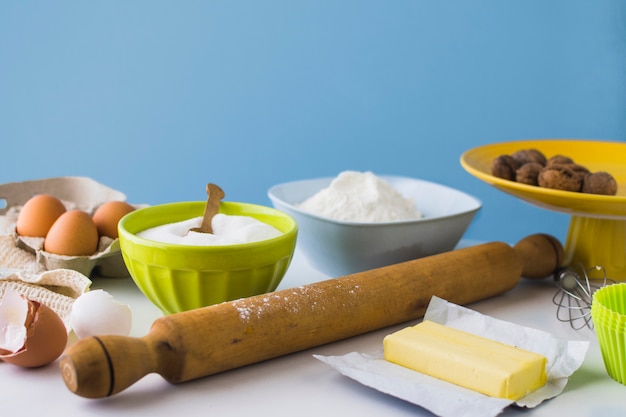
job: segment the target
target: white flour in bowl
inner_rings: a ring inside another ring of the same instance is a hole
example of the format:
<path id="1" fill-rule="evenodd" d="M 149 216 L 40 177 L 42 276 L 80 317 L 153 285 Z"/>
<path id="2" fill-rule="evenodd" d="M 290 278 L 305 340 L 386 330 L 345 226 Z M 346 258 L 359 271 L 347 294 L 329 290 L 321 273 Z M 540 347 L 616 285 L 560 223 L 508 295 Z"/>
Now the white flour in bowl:
<path id="1" fill-rule="evenodd" d="M 296 207 L 317 215 L 343 221 L 354 222 L 365 222 L 369 223 L 414 220 L 422 218 L 422 214 L 416 209 L 414 201 L 408 199 L 403 196 L 387 182 L 370 172 L 344 171 L 334 178 L 328 187 L 321 190 L 301 203 Z"/>

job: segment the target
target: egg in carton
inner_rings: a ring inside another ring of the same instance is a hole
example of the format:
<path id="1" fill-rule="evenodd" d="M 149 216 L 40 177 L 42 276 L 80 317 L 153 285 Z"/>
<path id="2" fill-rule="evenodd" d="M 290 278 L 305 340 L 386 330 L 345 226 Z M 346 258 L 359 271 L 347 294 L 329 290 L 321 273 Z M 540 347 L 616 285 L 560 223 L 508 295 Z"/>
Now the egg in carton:
<path id="1" fill-rule="evenodd" d="M 92 215 L 96 209 L 105 203 L 112 201 L 126 201 L 126 196 L 119 191 L 110 188 L 88 177 L 76 177 L 70 176 L 10 183 L 0 184 L 0 201 L 4 200 L 5 204 L 4 208 L 0 208 L 0 234 L 13 236 L 17 247 L 34 254 L 38 269 L 44 270 L 71 269 L 79 272 L 87 276 L 95 275 L 105 277 L 128 277 L 129 275 L 123 260 L 118 239 L 100 235 L 96 251 L 90 255 L 76 256 L 60 255 L 44 251 L 44 238 L 20 236 L 16 230 L 17 220 L 21 209 L 27 201 L 37 194 L 49 194 L 62 201 L 67 210 L 80 210 Z"/>

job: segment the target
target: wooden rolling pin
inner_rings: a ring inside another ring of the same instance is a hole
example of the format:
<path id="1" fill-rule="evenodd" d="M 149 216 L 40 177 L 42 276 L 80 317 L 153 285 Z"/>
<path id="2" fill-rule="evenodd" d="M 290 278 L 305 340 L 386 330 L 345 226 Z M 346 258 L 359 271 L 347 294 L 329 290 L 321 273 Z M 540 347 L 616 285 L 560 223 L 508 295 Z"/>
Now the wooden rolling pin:
<path id="1" fill-rule="evenodd" d="M 513 247 L 501 242 L 487 243 L 316 283 L 165 316 L 155 320 L 147 335 L 140 338 L 108 335 L 89 337 L 78 341 L 66 349 L 60 364 L 65 383 L 72 392 L 87 398 L 100 398 L 119 393 L 147 374 L 156 372 L 173 384 L 217 373 L 423 317 L 430 300 L 433 295 L 461 305 L 485 299 L 513 288 L 522 277 L 541 278 L 551 275 L 561 264 L 563 250 L 559 242 L 548 235 L 539 234 L 527 237 Z"/>

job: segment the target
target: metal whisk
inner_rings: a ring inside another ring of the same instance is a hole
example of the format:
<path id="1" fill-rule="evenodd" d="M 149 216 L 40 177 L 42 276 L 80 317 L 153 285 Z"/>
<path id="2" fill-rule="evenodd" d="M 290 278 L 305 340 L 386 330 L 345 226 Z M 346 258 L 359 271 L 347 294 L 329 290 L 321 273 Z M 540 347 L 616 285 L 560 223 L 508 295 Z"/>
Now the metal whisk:
<path id="1" fill-rule="evenodd" d="M 553 298 L 553 302 L 557 307 L 557 317 L 559 321 L 565 322 L 569 322 L 572 328 L 576 330 L 580 330 L 586 326 L 593 330 L 593 323 L 591 317 L 591 306 L 593 293 L 598 289 L 615 282 L 606 276 L 606 270 L 601 266 L 596 266 L 586 269 L 581 265 L 577 268 L 565 268 L 555 274 L 555 283 L 558 289 Z M 602 276 L 598 278 L 590 278 L 588 274 L 594 271 L 600 272 Z"/>

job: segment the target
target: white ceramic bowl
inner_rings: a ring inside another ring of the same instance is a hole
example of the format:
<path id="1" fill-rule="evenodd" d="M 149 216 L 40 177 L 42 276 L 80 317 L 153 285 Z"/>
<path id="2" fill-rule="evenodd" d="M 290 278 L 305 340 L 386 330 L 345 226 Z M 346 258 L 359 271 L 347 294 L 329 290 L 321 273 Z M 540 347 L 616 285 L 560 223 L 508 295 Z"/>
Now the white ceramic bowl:
<path id="1" fill-rule="evenodd" d="M 325 218 L 300 209 L 296 205 L 328 186 L 334 178 L 323 178 L 288 182 L 271 187 L 267 193 L 275 208 L 292 216 L 298 224 L 299 230 L 296 248 L 302 252 L 312 266 L 329 276 L 337 277 L 452 250 L 458 243 L 481 206 L 481 202 L 472 196 L 446 186 L 422 180 L 395 176 L 380 176 L 403 195 L 415 201 L 416 207 L 424 217 L 418 220 L 380 223 L 354 223 Z"/>

